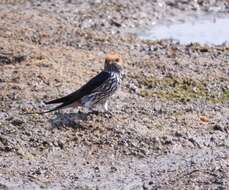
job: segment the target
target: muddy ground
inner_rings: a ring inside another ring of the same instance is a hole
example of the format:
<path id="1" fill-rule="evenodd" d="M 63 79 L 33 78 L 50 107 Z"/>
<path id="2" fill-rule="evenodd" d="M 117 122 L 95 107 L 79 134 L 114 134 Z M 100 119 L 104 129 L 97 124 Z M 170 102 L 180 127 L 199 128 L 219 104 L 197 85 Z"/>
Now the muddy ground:
<path id="1" fill-rule="evenodd" d="M 155 1 L 141 0 L 134 2 L 128 0 L 110 1 L 94 0 L 80 1 L 54 1 L 19 1 L 13 5 L 1 3 L 0 8 L 0 144 L 0 189 L 103 189 L 143 190 L 158 189 L 229 189 L 229 77 L 229 49 L 228 45 L 213 46 L 194 44 L 183 45 L 169 40 L 159 41 L 144 41 L 128 31 L 142 27 L 148 27 L 154 22 L 164 19 L 171 20 L 191 14 L 200 13 L 223 12 L 228 15 L 229 2 L 225 0 L 219 1 L 201 1 L 171 0 Z M 105 53 L 116 52 L 122 55 L 125 63 L 124 67 L 125 75 L 121 88 L 109 103 L 112 116 L 102 114 L 88 115 L 75 109 L 71 109 L 44 115 L 22 115 L 26 112 L 46 110 L 50 108 L 44 105 L 43 101 L 65 95 L 73 91 L 102 69 Z"/>

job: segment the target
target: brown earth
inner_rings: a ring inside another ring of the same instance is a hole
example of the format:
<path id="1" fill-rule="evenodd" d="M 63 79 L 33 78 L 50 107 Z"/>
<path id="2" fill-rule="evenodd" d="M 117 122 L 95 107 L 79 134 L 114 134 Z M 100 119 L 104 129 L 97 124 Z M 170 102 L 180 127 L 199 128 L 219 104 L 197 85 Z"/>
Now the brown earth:
<path id="1" fill-rule="evenodd" d="M 111 1 L 61 1 L 31 1 L 20 4 L 19 1 L 13 5 L 4 4 L 0 5 L 0 132 L 0 189 L 122 189 L 126 190 L 171 189 L 229 189 L 229 103 L 229 69 L 228 65 L 229 49 L 228 45 L 212 46 L 195 44 L 183 45 L 170 41 L 141 41 L 136 35 L 128 33 L 130 29 L 148 26 L 154 21 L 166 18 L 172 19 L 178 16 L 200 12 L 225 11 L 226 16 L 229 5 L 229 1 L 188 1 L 184 0 L 170 1 L 152 1 L 141 0 L 133 2 L 127 0 Z M 102 69 L 105 53 L 118 52 L 125 60 L 124 70 L 125 74 L 121 90 L 110 100 L 111 116 L 102 114 L 90 115 L 71 109 L 44 115 L 23 115 L 22 113 L 49 109 L 42 102 L 72 92 Z"/>

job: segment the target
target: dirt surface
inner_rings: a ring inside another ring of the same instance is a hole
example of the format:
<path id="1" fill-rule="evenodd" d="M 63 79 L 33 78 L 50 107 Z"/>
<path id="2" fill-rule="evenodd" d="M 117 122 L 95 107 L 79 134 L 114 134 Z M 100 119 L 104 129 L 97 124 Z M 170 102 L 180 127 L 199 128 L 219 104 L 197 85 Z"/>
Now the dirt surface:
<path id="1" fill-rule="evenodd" d="M 229 77 L 229 46 L 211 46 L 195 44 L 183 45 L 170 41 L 145 41 L 127 32 L 135 28 L 148 26 L 154 22 L 166 18 L 171 19 L 197 12 L 223 12 L 227 15 L 229 4 L 227 0 L 213 1 L 189 1 L 183 0 L 171 1 L 167 0 L 159 1 L 139 0 L 135 2 L 126 0 L 112 1 L 93 0 L 83 1 L 54 1 L 32 1 L 10 5 L 4 4 L 0 5 L 0 139 L 0 189 L 103 189 L 143 190 L 158 189 L 229 189 Z M 23 115 L 24 112 L 45 110 L 49 108 L 43 102 L 72 92 L 102 69 L 105 53 L 116 52 L 122 55 L 125 62 L 124 68 L 125 74 L 121 88 L 108 104 L 113 116 L 101 114 L 89 115 L 74 108 L 44 115 Z"/>

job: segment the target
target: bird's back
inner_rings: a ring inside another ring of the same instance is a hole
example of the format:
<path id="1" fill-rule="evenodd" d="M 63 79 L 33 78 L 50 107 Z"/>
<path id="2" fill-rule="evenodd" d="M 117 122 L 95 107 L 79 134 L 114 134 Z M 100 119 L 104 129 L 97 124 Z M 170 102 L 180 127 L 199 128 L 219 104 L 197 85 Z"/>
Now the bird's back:
<path id="1" fill-rule="evenodd" d="M 113 95 L 120 85 L 120 79 L 121 81 L 120 74 L 111 72 L 113 73 L 108 73 L 110 74 L 108 78 L 99 86 L 96 88 L 89 94 L 83 97 L 82 98 L 81 100 L 82 104 L 87 104 L 91 106 L 92 105 L 102 103 L 108 99 L 109 97 Z"/>

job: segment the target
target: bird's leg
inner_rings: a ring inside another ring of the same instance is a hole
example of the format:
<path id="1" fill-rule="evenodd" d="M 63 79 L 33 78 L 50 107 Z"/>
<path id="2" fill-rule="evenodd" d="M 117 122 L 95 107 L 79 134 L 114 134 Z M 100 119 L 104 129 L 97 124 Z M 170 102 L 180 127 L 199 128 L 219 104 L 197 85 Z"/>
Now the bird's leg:
<path id="1" fill-rule="evenodd" d="M 94 115 L 98 115 L 99 113 L 100 112 L 96 110 L 94 106 L 90 106 L 92 107 L 88 107 L 88 115 L 92 115 L 90 114 Z"/>
<path id="2" fill-rule="evenodd" d="M 103 106 L 104 108 L 104 113 L 109 115 L 111 118 L 112 114 L 109 110 L 108 107 L 108 101 L 106 100 Z"/>
<path id="3" fill-rule="evenodd" d="M 104 106 L 103 104 L 105 112 L 108 112 L 108 103 L 109 102 L 105 101 Z"/>
<path id="4" fill-rule="evenodd" d="M 102 104 L 97 105 L 96 109 L 97 108 L 95 111 L 92 107 L 91 109 L 90 107 L 91 111 L 89 114 L 97 115 L 101 114 L 105 114 L 103 115 L 111 117 L 112 115 L 108 108 L 108 101 L 106 101 Z"/>

